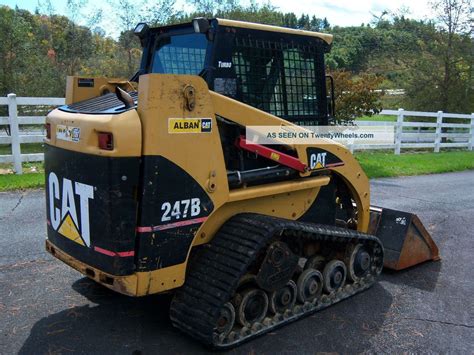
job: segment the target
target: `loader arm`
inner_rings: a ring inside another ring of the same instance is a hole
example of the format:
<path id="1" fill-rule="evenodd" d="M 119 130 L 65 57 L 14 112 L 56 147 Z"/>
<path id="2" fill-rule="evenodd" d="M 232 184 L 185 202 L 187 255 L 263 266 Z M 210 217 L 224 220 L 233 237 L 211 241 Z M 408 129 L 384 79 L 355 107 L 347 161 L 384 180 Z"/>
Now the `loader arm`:
<path id="1" fill-rule="evenodd" d="M 317 139 L 314 146 L 302 145 L 286 145 L 297 153 L 298 159 L 304 164 L 309 165 L 308 149 L 312 147 L 322 149 L 332 154 L 343 163 L 342 165 L 325 169 L 335 173 L 346 183 L 351 193 L 351 197 L 356 202 L 358 219 L 357 230 L 367 232 L 370 218 L 370 185 L 367 177 L 360 165 L 351 153 L 343 146 L 327 139 Z M 296 130 L 305 130 L 285 120 L 227 97 L 211 91 L 210 96 L 212 100 L 213 108 L 216 115 L 231 120 L 243 127 L 250 126 L 290 126 Z M 303 172 L 300 176 L 309 176 L 311 172 Z M 278 143 L 278 137 L 274 141 Z"/>

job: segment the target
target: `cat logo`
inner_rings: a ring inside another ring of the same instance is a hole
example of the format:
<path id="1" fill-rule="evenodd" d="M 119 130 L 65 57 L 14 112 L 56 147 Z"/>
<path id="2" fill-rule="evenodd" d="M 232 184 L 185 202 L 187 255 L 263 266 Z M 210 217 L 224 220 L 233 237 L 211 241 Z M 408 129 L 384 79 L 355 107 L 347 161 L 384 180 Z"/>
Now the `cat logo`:
<path id="1" fill-rule="evenodd" d="M 60 234 L 69 239 L 83 246 L 90 247 L 90 232 L 89 209 L 89 200 L 94 199 L 94 186 L 72 181 L 66 178 L 62 178 L 62 189 L 58 178 L 54 172 L 51 172 L 48 177 L 49 199 L 49 214 L 51 227 Z M 76 202 L 76 196 L 79 203 L 79 216 Z"/>
<path id="2" fill-rule="evenodd" d="M 211 132 L 212 124 L 212 120 L 210 119 L 202 119 L 201 122 L 201 132 Z"/>
<path id="3" fill-rule="evenodd" d="M 322 153 L 312 154 L 310 156 L 310 169 L 314 170 L 319 169 L 326 167 L 326 152 Z"/>

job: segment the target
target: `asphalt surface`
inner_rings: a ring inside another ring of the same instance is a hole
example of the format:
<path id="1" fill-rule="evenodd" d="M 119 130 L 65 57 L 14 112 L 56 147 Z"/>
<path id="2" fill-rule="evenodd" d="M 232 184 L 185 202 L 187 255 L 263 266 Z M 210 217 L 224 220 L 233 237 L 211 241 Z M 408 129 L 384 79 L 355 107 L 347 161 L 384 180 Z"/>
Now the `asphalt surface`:
<path id="1" fill-rule="evenodd" d="M 313 354 L 319 352 L 355 353 L 366 352 L 397 352 L 473 353 L 474 345 L 474 280 L 473 276 L 474 198 L 474 171 L 436 175 L 372 180 L 372 199 L 374 204 L 417 213 L 441 249 L 442 262 L 426 263 L 402 272 L 384 272 L 376 285 L 365 292 L 235 349 L 230 353 L 284 353 Z M 116 294 L 90 281 L 44 252 L 45 226 L 45 204 L 42 190 L 21 192 L 0 193 L 0 354 L 92 353 L 145 354 L 205 353 L 206 349 L 173 328 L 168 318 L 169 296 L 150 296 L 139 300 Z"/>

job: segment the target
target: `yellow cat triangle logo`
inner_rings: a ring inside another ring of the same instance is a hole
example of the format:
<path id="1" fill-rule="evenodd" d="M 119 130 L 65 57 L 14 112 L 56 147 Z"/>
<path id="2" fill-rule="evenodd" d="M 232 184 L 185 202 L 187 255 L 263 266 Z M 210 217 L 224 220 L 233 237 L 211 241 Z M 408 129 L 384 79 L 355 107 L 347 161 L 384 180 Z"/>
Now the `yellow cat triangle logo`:
<path id="1" fill-rule="evenodd" d="M 85 246 L 85 244 L 81 237 L 81 236 L 76 226 L 69 213 L 67 213 L 67 214 L 58 230 L 58 232 L 67 238 L 83 246 Z"/>
<path id="2" fill-rule="evenodd" d="M 315 169 L 320 169 L 325 167 L 319 162 L 318 161 L 315 167 Z"/>

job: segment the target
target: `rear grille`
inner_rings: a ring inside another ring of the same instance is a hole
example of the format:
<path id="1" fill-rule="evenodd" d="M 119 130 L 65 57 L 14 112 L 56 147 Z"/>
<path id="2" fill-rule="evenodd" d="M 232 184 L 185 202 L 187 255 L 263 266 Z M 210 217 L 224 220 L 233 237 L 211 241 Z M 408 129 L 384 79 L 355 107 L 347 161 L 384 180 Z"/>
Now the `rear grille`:
<path id="1" fill-rule="evenodd" d="M 69 112 L 80 113 L 118 113 L 122 112 L 126 110 L 125 106 L 122 101 L 118 99 L 115 93 L 110 93 L 101 96 L 89 99 L 68 105 L 60 107 L 61 110 Z M 138 95 L 138 91 L 127 92 L 131 95 L 135 103 L 135 108 L 137 104 Z"/>

